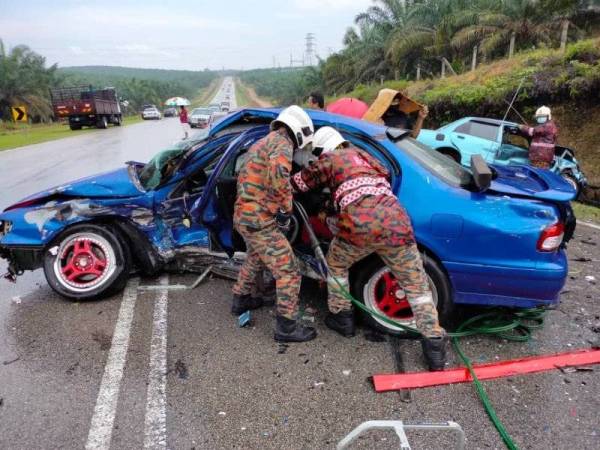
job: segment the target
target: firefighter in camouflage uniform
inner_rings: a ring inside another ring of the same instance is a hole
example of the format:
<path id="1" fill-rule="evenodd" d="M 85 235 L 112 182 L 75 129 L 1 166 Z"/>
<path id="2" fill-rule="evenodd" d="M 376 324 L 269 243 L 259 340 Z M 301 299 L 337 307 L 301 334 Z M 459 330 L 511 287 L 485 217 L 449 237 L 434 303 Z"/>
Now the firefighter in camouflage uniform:
<path id="1" fill-rule="evenodd" d="M 529 147 L 529 154 L 530 164 L 535 167 L 543 169 L 550 169 L 554 160 L 556 143 L 558 134 L 558 129 L 552 118 L 550 107 L 543 106 L 538 108 L 535 115 L 535 119 L 538 125 L 531 127 L 524 125 L 508 129 L 514 134 L 518 134 L 531 139 Z"/>
<path id="2" fill-rule="evenodd" d="M 325 322 L 328 327 L 347 337 L 353 336 L 355 332 L 354 316 L 351 302 L 341 294 L 338 283 L 349 289 L 348 270 L 356 262 L 374 252 L 378 254 L 393 273 L 405 292 L 416 320 L 417 327 L 423 336 L 422 342 L 423 352 L 431 370 L 443 370 L 447 343 L 446 333 L 439 325 L 437 312 L 417 248 L 410 220 L 390 188 L 388 170 L 376 159 L 363 150 L 353 147 L 332 127 L 323 127 L 314 134 L 313 149 L 322 151 L 318 161 L 292 176 L 292 186 L 297 191 L 304 192 L 320 186 L 329 187 L 338 214 L 337 231 L 328 251 L 327 260 L 329 269 L 328 280 L 329 292 L 328 299 L 329 313 Z"/>
<path id="3" fill-rule="evenodd" d="M 283 232 L 290 226 L 293 209 L 290 175 L 294 150 L 303 148 L 312 142 L 314 128 L 311 119 L 300 107 L 293 105 L 283 110 L 272 124 L 270 133 L 258 141 L 249 149 L 247 160 L 238 177 L 237 196 L 234 208 L 234 226 L 244 239 L 247 249 L 247 257 L 241 268 L 237 281 L 233 288 L 232 313 L 237 314 L 262 306 L 263 298 L 251 296 L 257 274 L 265 268 L 269 269 L 276 280 L 277 310 L 275 340 L 282 342 L 300 342 L 314 339 L 316 332 L 314 328 L 302 326 L 297 320 L 300 283 L 300 276 L 293 251 Z"/>

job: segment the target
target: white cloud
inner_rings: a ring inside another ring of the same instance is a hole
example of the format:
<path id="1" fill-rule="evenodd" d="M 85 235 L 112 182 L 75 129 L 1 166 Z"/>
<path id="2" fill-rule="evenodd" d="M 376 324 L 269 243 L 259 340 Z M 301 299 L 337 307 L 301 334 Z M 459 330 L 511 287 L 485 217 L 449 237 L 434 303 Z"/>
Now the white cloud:
<path id="1" fill-rule="evenodd" d="M 325 15 L 330 14 L 332 10 L 336 10 L 336 11 L 348 9 L 357 10 L 363 10 L 372 5 L 374 0 L 293 0 L 293 6 L 298 9 L 302 10 L 317 11 L 321 11 Z"/>
<path id="2" fill-rule="evenodd" d="M 72 53 L 76 55 L 80 55 L 84 54 L 84 52 L 82 48 L 78 46 L 69 46 L 68 48 Z"/>

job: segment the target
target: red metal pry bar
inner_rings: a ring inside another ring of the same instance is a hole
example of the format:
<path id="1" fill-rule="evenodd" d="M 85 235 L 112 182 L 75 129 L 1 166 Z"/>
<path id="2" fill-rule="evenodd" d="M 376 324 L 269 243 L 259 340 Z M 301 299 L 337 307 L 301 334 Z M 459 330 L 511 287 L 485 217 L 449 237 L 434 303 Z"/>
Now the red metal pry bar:
<path id="1" fill-rule="evenodd" d="M 600 350 L 585 349 L 566 353 L 531 357 L 485 364 L 474 366 L 475 373 L 479 380 L 487 380 L 497 378 L 552 370 L 565 367 L 580 366 L 600 363 Z M 469 382 L 473 380 L 467 368 L 461 367 L 438 372 L 414 372 L 398 374 L 381 374 L 373 376 L 374 387 L 376 392 L 382 392 L 395 390 L 427 387 L 446 384 Z"/>

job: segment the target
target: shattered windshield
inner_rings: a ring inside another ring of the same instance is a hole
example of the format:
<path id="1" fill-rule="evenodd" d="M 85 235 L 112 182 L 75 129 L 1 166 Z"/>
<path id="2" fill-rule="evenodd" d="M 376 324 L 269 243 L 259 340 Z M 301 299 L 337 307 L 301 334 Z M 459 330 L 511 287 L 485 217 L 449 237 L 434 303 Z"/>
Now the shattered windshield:
<path id="1" fill-rule="evenodd" d="M 457 186 L 465 187 L 471 184 L 472 178 L 471 172 L 466 168 L 462 166 L 451 158 L 440 153 L 411 138 L 407 138 L 395 143 L 397 147 L 404 151 L 430 171 L 437 175 L 450 184 Z"/>
<path id="2" fill-rule="evenodd" d="M 152 190 L 156 188 L 166 181 L 174 173 L 175 169 L 183 157 L 190 149 L 206 140 L 209 133 L 207 128 L 198 132 L 187 139 L 176 142 L 169 148 L 161 151 L 157 154 L 144 166 L 139 174 L 139 179 L 141 184 L 146 191 Z"/>

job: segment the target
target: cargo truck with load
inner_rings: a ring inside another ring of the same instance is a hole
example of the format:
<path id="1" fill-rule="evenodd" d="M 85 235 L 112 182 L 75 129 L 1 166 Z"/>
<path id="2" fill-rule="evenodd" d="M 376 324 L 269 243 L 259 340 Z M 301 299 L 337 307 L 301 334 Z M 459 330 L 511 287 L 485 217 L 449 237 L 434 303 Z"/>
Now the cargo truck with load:
<path id="1" fill-rule="evenodd" d="M 51 97 L 54 114 L 57 119 L 67 119 L 71 130 L 77 130 L 85 126 L 101 128 L 107 128 L 109 122 L 119 127 L 122 122 L 122 114 L 115 88 L 95 89 L 91 86 L 77 86 L 73 87 L 56 88 L 51 90 Z"/>

